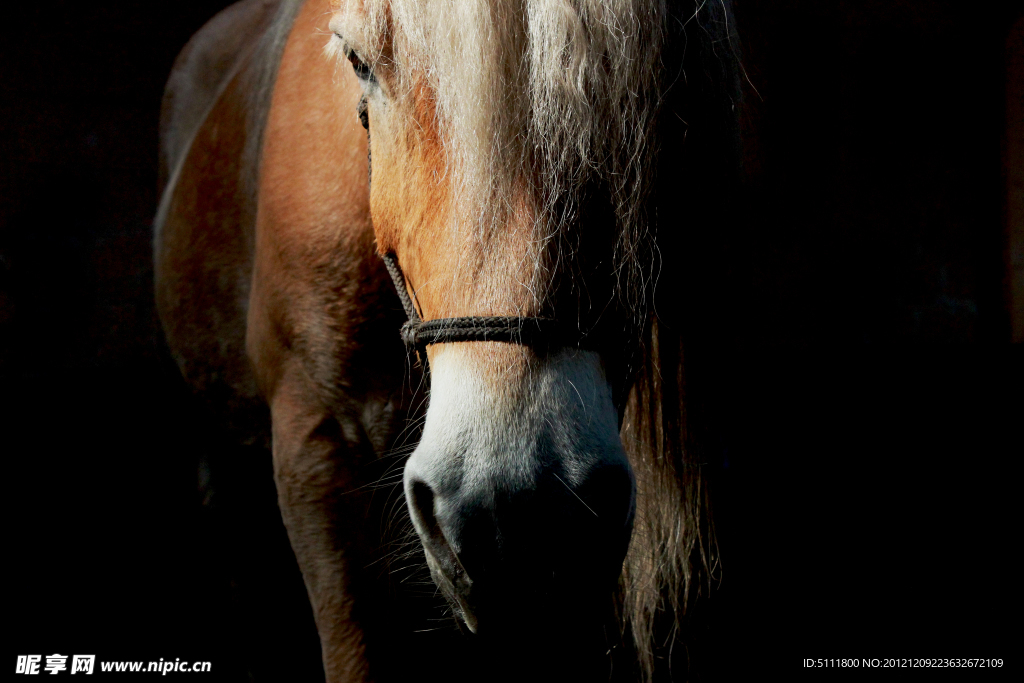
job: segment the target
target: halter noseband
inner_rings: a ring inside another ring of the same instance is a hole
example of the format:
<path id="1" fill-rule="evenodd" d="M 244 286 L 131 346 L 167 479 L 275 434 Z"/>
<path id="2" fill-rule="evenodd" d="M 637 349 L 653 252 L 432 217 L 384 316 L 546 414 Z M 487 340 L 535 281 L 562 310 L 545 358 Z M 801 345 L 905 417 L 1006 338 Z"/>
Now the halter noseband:
<path id="1" fill-rule="evenodd" d="M 419 351 L 431 344 L 473 341 L 493 341 L 531 346 L 546 345 L 580 345 L 584 337 L 579 331 L 569 335 L 557 319 L 549 318 L 506 316 L 442 318 L 422 321 L 409 294 L 405 280 L 394 253 L 390 252 L 382 256 L 408 318 L 401 328 L 401 335 L 407 349 Z"/>

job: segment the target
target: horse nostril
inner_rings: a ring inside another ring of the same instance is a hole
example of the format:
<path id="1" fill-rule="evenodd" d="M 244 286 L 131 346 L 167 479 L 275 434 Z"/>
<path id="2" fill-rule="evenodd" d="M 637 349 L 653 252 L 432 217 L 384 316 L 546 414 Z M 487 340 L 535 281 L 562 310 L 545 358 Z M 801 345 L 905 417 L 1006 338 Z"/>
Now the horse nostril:
<path id="1" fill-rule="evenodd" d="M 407 493 L 410 511 L 416 529 L 422 541 L 427 554 L 428 564 L 433 561 L 432 570 L 440 570 L 449 581 L 454 581 L 457 573 L 453 552 L 437 518 L 435 508 L 435 494 L 430 485 L 420 479 L 411 479 Z"/>
<path id="2" fill-rule="evenodd" d="M 420 480 L 413 480 L 411 487 L 411 498 L 414 520 L 420 528 L 422 534 L 435 543 L 439 542 L 444 543 L 444 537 L 436 518 L 434 510 L 434 494 L 429 485 Z"/>
<path id="3" fill-rule="evenodd" d="M 444 533 L 435 508 L 437 498 L 430 485 L 419 479 L 412 477 L 408 480 L 407 496 L 412 517 L 425 549 L 427 562 L 435 582 L 453 605 L 471 632 L 477 632 L 477 618 L 470 604 L 473 581 L 468 575 L 453 547 Z"/>
<path id="4" fill-rule="evenodd" d="M 457 583 L 464 578 L 465 571 L 461 566 L 457 557 L 457 545 L 453 545 L 437 517 L 436 503 L 437 498 L 431 486 L 422 480 L 413 478 L 410 482 L 408 493 L 414 523 L 429 556 L 436 562 L 439 569 L 453 582 Z"/>

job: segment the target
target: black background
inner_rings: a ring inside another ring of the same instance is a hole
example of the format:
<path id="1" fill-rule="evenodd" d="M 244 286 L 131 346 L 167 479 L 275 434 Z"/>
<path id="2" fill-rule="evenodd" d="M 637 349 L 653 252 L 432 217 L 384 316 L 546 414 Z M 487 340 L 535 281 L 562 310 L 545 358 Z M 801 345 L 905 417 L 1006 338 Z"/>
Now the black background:
<path id="1" fill-rule="evenodd" d="M 726 241 L 731 286 L 718 292 L 723 342 L 698 352 L 712 426 L 706 456 L 723 559 L 722 581 L 705 606 L 710 619 L 703 654 L 711 679 L 741 670 L 793 676 L 810 657 L 1014 657 L 1019 651 L 1015 547 L 1019 545 L 1014 460 L 1021 458 L 1022 347 L 1010 344 L 1003 255 L 1005 39 L 1015 14 L 1007 9 L 971 10 L 953 2 L 837 2 L 736 0 L 748 82 L 743 110 L 744 159 L 737 225 Z M 156 204 L 157 121 L 162 87 L 176 52 L 224 3 L 54 2 L 8 9 L 0 40 L 0 447 L 6 469 L 8 667 L 16 654 L 97 653 L 101 659 L 209 659 L 221 679 L 303 680 L 317 676 L 319 653 L 308 603 L 275 507 L 268 454 L 230 443 L 193 403 L 164 347 L 152 306 L 150 223 Z"/>

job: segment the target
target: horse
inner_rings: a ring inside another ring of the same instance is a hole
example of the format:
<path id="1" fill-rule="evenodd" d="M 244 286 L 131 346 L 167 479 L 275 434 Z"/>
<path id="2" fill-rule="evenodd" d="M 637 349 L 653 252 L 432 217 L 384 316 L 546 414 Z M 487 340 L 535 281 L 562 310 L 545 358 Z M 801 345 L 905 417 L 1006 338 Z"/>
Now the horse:
<path id="1" fill-rule="evenodd" d="M 729 2 L 637 0 L 242 0 L 216 16 L 192 38 L 173 65 L 161 112 L 161 198 L 154 224 L 155 292 L 166 341 L 185 379 L 237 438 L 270 447 L 279 507 L 312 607 L 328 682 L 397 678 L 394 651 L 417 643 L 418 606 L 444 604 L 456 640 L 479 645 L 487 678 L 559 672 L 596 679 L 632 680 L 686 676 L 685 613 L 715 582 L 719 561 L 700 462 L 694 376 L 682 360 L 696 330 L 688 314 L 700 308 L 701 236 L 717 228 L 736 164 L 737 49 Z M 418 654 L 452 670 L 457 656 L 432 642 Z M 441 599 L 415 581 L 395 577 L 429 575 Z"/>

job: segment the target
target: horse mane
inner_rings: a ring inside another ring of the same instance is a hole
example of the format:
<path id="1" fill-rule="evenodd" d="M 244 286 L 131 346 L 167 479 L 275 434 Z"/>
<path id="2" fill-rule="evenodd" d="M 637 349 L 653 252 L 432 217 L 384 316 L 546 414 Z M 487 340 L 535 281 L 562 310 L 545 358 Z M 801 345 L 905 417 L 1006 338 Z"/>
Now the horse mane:
<path id="1" fill-rule="evenodd" d="M 721 562 L 713 522 L 705 467 L 707 432 L 703 375 L 693 361 L 708 344 L 715 344 L 714 303 L 708 296 L 723 264 L 717 261 L 722 229 L 729 219 L 728 198 L 735 188 L 739 154 L 737 119 L 740 65 L 730 2 L 680 4 L 668 10 L 668 32 L 662 56 L 665 73 L 659 115 L 659 152 L 650 205 L 657 208 L 649 221 L 654 251 L 652 286 L 643 293 L 646 317 L 640 332 L 640 351 L 620 433 L 637 480 L 637 510 L 634 531 L 621 578 L 621 620 L 624 634 L 630 636 L 643 681 L 663 673 L 676 680 L 693 661 L 687 640 L 702 626 L 686 622 L 699 598 L 706 598 L 721 579 Z M 671 268 L 661 268 L 662 260 L 669 261 Z"/>
<path id="2" fill-rule="evenodd" d="M 685 381 L 679 339 L 665 333 L 654 319 L 646 331 L 644 342 L 647 347 L 625 410 L 621 435 L 637 481 L 637 506 L 633 535 L 621 578 L 621 614 L 623 633 L 630 636 L 644 681 L 653 678 L 656 657 L 664 659 L 682 635 L 682 618 L 692 597 L 710 584 L 718 563 L 717 550 L 708 512 L 707 499 L 699 468 L 686 445 Z"/>
<path id="3" fill-rule="evenodd" d="M 715 230 L 723 219 L 717 207 L 732 189 L 737 159 L 736 114 L 739 64 L 730 3 L 621 1 L 602 4 L 564 0 L 545 6 L 559 15 L 574 11 L 589 22 L 585 41 L 576 36 L 561 46 L 557 23 L 541 68 L 531 67 L 531 74 L 547 69 L 539 89 L 534 84 L 533 107 L 541 147 L 545 148 L 544 180 L 553 183 L 551 194 L 570 197 L 554 220 L 567 222 L 577 215 L 573 195 L 595 177 L 610 192 L 618 227 L 614 258 L 619 306 L 632 313 L 639 350 L 630 369 L 633 382 L 624 410 L 621 436 L 637 480 L 637 509 L 634 532 L 622 572 L 619 609 L 621 633 L 628 638 L 642 680 L 683 675 L 688 662 L 686 635 L 698 631 L 685 623 L 699 597 L 707 597 L 720 578 L 721 565 L 703 468 L 704 456 L 701 384 L 690 373 L 688 348 L 704 341 L 692 301 L 682 290 L 692 289 L 708 254 L 690 256 L 705 249 L 713 239 L 692 234 Z M 690 275 L 662 277 L 662 258 L 687 264 Z M 564 52 L 572 51 L 571 68 L 566 68 Z"/>

